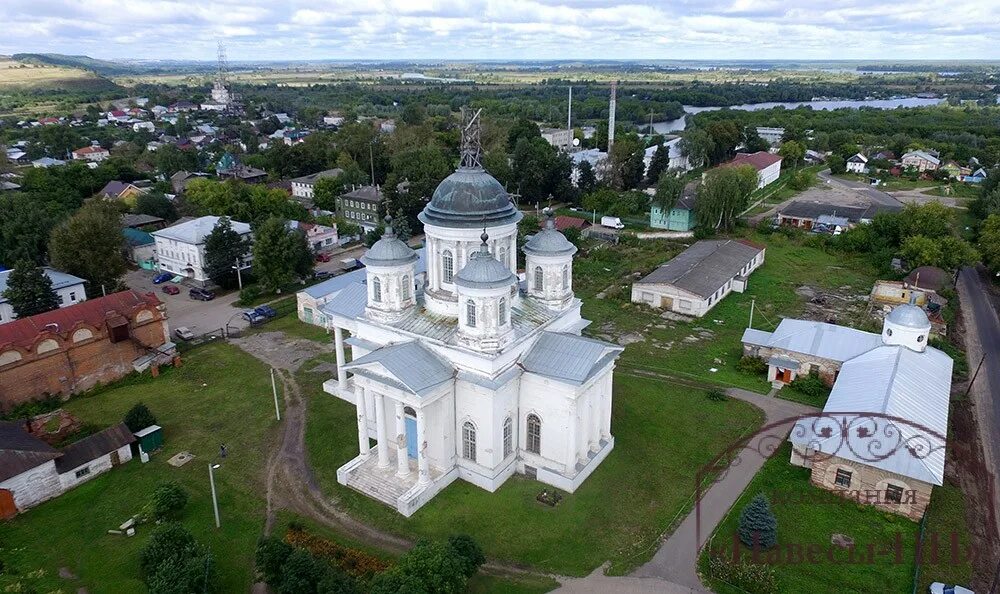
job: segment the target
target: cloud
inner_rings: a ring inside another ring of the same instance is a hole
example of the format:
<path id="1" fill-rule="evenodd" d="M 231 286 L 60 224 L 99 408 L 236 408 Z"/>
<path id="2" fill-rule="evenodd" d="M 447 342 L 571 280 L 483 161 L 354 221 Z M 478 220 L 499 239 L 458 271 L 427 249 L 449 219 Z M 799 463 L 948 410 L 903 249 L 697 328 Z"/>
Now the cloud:
<path id="1" fill-rule="evenodd" d="M 888 0 L 839 0 L 833 3 L 781 0 L 216 0 L 209 2 L 188 0 L 5 0 L 0 3 L 0 22 L 4 23 L 4 35 L 0 37 L 0 53 L 55 52 L 114 59 L 128 58 L 213 60 L 217 40 L 225 40 L 231 61 L 310 59 L 788 59 L 1000 59 L 1000 20 L 987 17 L 995 12 L 994 0 L 951 0 L 944 11 L 939 0 L 909 0 L 904 6 Z"/>

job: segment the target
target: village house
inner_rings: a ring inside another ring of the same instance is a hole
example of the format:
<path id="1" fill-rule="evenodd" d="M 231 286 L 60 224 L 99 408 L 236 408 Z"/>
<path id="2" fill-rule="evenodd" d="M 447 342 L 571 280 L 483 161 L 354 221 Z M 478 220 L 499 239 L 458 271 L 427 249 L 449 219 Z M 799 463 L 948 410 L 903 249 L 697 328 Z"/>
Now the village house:
<path id="1" fill-rule="evenodd" d="M 343 169 L 335 168 L 322 171 L 290 180 L 291 184 L 291 195 L 297 199 L 308 207 L 312 207 L 314 196 L 314 191 L 316 183 L 321 179 L 334 179 L 343 173 Z"/>
<path id="2" fill-rule="evenodd" d="M 86 300 L 85 280 L 75 276 L 46 267 L 42 270 L 52 283 L 52 288 L 59 299 L 59 307 L 67 307 Z M 0 324 L 5 324 L 16 319 L 13 308 L 9 302 L 3 295 L 8 286 L 8 280 L 13 270 L 0 271 Z"/>
<path id="3" fill-rule="evenodd" d="M 780 145 L 785 133 L 785 128 L 781 127 L 760 127 L 760 126 L 755 129 L 758 136 L 772 146 Z"/>
<path id="4" fill-rule="evenodd" d="M 98 163 L 110 157 L 110 151 L 98 145 L 93 145 L 74 150 L 72 153 L 73 160 L 83 160 Z"/>
<path id="5" fill-rule="evenodd" d="M 132 432 L 122 423 L 79 440 L 61 449 L 56 449 L 38 437 L 28 432 L 26 423 L 0 421 L 0 520 L 9 519 L 15 515 L 67 491 L 132 459 L 131 445 L 136 439 Z"/>
<path id="6" fill-rule="evenodd" d="M 141 294 L 134 291 L 124 291 L 88 300 L 66 307 L 0 325 L 0 410 L 7 410 L 19 404 L 54 394 L 68 395 L 87 390 L 100 383 L 112 382 L 134 371 L 140 371 L 152 364 L 169 363 L 173 358 L 175 347 L 169 340 L 169 331 L 162 304 L 154 294 Z"/>
<path id="7" fill-rule="evenodd" d="M 848 227 L 852 227 L 857 224 L 869 223 L 875 215 L 881 212 L 896 212 L 902 209 L 902 204 L 897 207 L 881 203 L 858 204 L 849 206 L 835 203 L 829 203 L 814 201 L 795 200 L 779 209 L 775 216 L 775 221 L 780 225 L 792 226 L 810 230 L 818 224 L 842 224 L 845 220 Z"/>
<path id="8" fill-rule="evenodd" d="M 811 469 L 811 483 L 853 499 L 859 493 L 858 501 L 920 521 L 929 503 L 933 486 L 943 484 L 946 442 L 953 361 L 948 355 L 928 345 L 932 325 L 923 310 L 911 303 L 896 306 L 884 321 L 881 335 L 820 322 L 784 319 L 773 333 L 748 328 L 743 335 L 744 354 L 768 361 L 768 377 L 780 386 L 801 374 L 815 372 L 833 387 L 820 418 L 799 420 L 789 439 L 794 445 L 790 463 Z"/>
<path id="9" fill-rule="evenodd" d="M 327 252 L 335 248 L 339 245 L 336 225 L 332 226 L 327 226 L 318 224 L 295 221 L 288 221 L 288 227 L 292 230 L 298 230 L 304 233 L 311 249 L 315 253 Z"/>
<path id="10" fill-rule="evenodd" d="M 580 166 L 583 162 L 587 162 L 591 167 L 595 175 L 595 178 L 599 180 L 603 178 L 603 173 L 608 157 L 608 153 L 596 148 L 575 151 L 569 154 L 573 163 L 573 167 L 570 178 L 574 186 L 579 185 Z"/>
<path id="11" fill-rule="evenodd" d="M 96 195 L 101 198 L 108 200 L 120 200 L 128 204 L 134 204 L 139 195 L 149 192 L 149 188 L 142 188 L 133 183 L 114 180 L 107 183 Z"/>
<path id="12" fill-rule="evenodd" d="M 189 220 L 152 232 L 155 242 L 155 257 L 160 271 L 186 277 L 204 286 L 210 284 L 211 280 L 205 270 L 205 240 L 221 218 L 214 216 L 204 216 Z M 231 225 L 234 231 L 252 241 L 250 224 L 231 220 Z M 252 259 L 252 255 L 248 253 L 242 265 L 248 264 Z"/>
<path id="13" fill-rule="evenodd" d="M 696 225 L 695 212 L 695 204 L 697 196 L 697 192 L 700 182 L 696 180 L 686 184 L 682 194 L 671 208 L 665 210 L 654 200 L 651 205 L 650 214 L 650 227 L 672 231 L 685 232 L 693 230 Z"/>
<path id="14" fill-rule="evenodd" d="M 755 153 L 737 153 L 736 157 L 722 166 L 734 166 L 749 165 L 755 168 L 758 173 L 758 190 L 774 182 L 780 176 L 782 159 L 779 155 L 774 154 L 764 151 L 759 151 Z"/>
<path id="15" fill-rule="evenodd" d="M 644 166 L 644 175 L 648 174 L 648 171 L 654 155 L 661 147 L 668 151 L 668 159 L 667 170 L 674 170 L 687 171 L 691 169 L 688 158 L 683 152 L 681 148 L 681 137 L 668 138 L 661 146 L 652 146 L 645 149 L 643 158 Z"/>
<path id="16" fill-rule="evenodd" d="M 267 178 L 267 172 L 263 170 L 241 164 L 232 154 L 226 152 L 216 165 L 216 172 L 219 177 L 225 179 L 233 179 L 241 181 L 245 183 L 263 183 Z"/>
<path id="17" fill-rule="evenodd" d="M 178 171 L 171 175 L 169 179 L 173 190 L 176 194 L 183 194 L 188 184 L 193 180 L 207 178 L 207 175 L 203 173 L 193 173 L 181 170 L 183 171 Z"/>
<path id="18" fill-rule="evenodd" d="M 375 229 L 379 222 L 379 207 L 383 200 L 382 191 L 376 186 L 369 185 L 356 187 L 340 196 L 337 200 L 337 211 L 346 221 L 360 226 L 367 232 Z"/>
<path id="19" fill-rule="evenodd" d="M 32 161 L 32 166 L 35 168 L 46 168 L 56 166 L 60 166 L 65 165 L 65 161 L 46 156 L 36 160 Z"/>
<path id="20" fill-rule="evenodd" d="M 846 171 L 851 173 L 862 174 L 868 173 L 868 158 L 861 153 L 857 153 L 846 160 Z"/>
<path id="21" fill-rule="evenodd" d="M 573 145 L 573 129 L 549 128 L 541 128 L 540 132 L 543 139 L 554 147 L 562 151 L 569 151 Z"/>
<path id="22" fill-rule="evenodd" d="M 699 241 L 634 284 L 631 291 L 631 301 L 665 309 L 688 316 L 701 317 L 732 291 L 743 293 L 750 274 L 764 262 L 765 248 L 743 240 L 706 240 Z"/>
<path id="23" fill-rule="evenodd" d="M 901 158 L 901 165 L 905 168 L 913 167 L 920 172 L 929 171 L 933 171 L 939 168 L 940 164 L 940 160 L 938 156 L 927 151 L 920 150 L 916 150 L 905 153 Z"/>

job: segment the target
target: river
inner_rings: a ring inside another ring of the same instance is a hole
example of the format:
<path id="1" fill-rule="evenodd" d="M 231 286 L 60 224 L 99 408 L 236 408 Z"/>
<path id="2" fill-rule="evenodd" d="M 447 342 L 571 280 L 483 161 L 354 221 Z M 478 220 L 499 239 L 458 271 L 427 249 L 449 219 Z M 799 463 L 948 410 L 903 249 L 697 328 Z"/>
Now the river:
<path id="1" fill-rule="evenodd" d="M 803 106 L 808 106 L 820 110 L 831 110 L 845 108 L 856 109 L 862 107 L 871 107 L 881 109 L 892 109 L 930 106 L 939 104 L 945 100 L 936 98 L 928 98 L 908 97 L 897 99 L 850 100 L 817 100 L 798 102 L 769 102 L 737 105 L 728 107 L 734 110 L 755 111 L 783 107 L 787 109 L 793 109 Z M 674 120 L 653 122 L 654 132 L 662 134 L 684 130 L 686 125 L 686 116 Z M 723 109 L 722 107 L 699 107 L 684 105 L 685 114 L 694 114 L 706 111 L 712 111 Z"/>

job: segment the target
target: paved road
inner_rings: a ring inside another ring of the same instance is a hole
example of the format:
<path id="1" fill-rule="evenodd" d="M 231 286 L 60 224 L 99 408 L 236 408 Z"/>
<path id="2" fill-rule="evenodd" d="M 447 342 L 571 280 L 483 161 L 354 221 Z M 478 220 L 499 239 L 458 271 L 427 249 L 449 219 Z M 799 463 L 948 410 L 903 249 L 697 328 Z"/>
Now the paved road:
<path id="1" fill-rule="evenodd" d="M 867 198 L 873 203 L 880 204 L 897 208 L 901 208 L 901 203 L 888 193 L 878 190 L 864 183 L 847 180 L 831 176 L 829 169 L 818 172 L 818 177 L 825 182 L 830 184 L 852 189 Z"/>
<path id="2" fill-rule="evenodd" d="M 1000 464 L 1000 397 L 995 396 L 1000 389 L 1000 320 L 997 313 L 997 306 L 983 276 L 987 272 L 971 267 L 964 267 L 959 274 L 958 285 L 966 328 L 976 335 L 968 337 L 972 343 L 969 351 L 971 372 L 975 371 L 981 357 L 986 356 L 972 391 L 979 428 L 987 463 L 992 470 L 997 492 L 1000 497 L 1000 473 L 996 472 Z"/>
<path id="3" fill-rule="evenodd" d="M 686 517 L 677 529 L 660 547 L 653 559 L 633 572 L 633 577 L 658 577 L 689 588 L 695 591 L 705 591 L 697 575 L 697 559 L 701 549 L 721 521 L 765 462 L 766 458 L 761 452 L 768 453 L 783 442 L 794 425 L 794 417 L 819 412 L 816 408 L 740 389 L 730 389 L 727 393 L 736 398 L 749 402 L 762 409 L 765 414 L 765 426 L 791 418 L 790 422 L 779 425 L 752 438 L 739 454 L 738 463 L 733 463 L 723 476 L 704 493 L 698 507 L 700 514 L 693 512 Z"/>
<path id="4" fill-rule="evenodd" d="M 125 281 L 130 288 L 140 292 L 153 292 L 165 303 L 171 331 L 182 326 L 186 327 L 196 334 L 200 334 L 217 331 L 226 326 L 227 322 L 236 327 L 242 328 L 248 325 L 239 315 L 241 310 L 233 306 L 239 295 L 236 291 L 220 296 L 213 300 L 206 302 L 193 300 L 188 295 L 189 287 L 181 283 L 176 284 L 182 291 L 176 295 L 169 295 L 162 292 L 163 285 L 154 285 L 151 281 L 157 272 L 140 269 L 128 272 Z"/>

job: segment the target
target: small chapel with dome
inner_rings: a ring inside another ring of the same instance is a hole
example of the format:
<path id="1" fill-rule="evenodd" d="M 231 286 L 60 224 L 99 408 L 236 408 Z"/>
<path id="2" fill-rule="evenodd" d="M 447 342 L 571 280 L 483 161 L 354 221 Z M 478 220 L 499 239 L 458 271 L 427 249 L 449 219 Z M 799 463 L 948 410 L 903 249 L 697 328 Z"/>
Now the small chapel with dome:
<path id="1" fill-rule="evenodd" d="M 424 226 L 425 245 L 421 256 L 395 235 L 387 218 L 386 233 L 364 255 L 364 281 L 342 289 L 321 308 L 326 324 L 335 333 L 338 375 L 324 384 L 324 391 L 353 404 L 357 409 L 358 455 L 337 470 L 338 481 L 386 504 L 408 517 L 454 480 L 461 479 L 493 492 L 516 472 L 573 493 L 615 447 L 611 426 L 613 371 L 622 347 L 580 335 L 590 321 L 583 319 L 571 284 L 575 246 L 554 228 L 552 217 L 523 247 L 526 265 L 522 276 L 517 269 L 517 225 L 522 217 L 504 187 L 481 166 L 478 113 L 463 123 L 461 163 L 456 171 L 441 182 L 419 217 Z M 345 348 L 350 346 L 352 359 L 347 363 Z"/>

